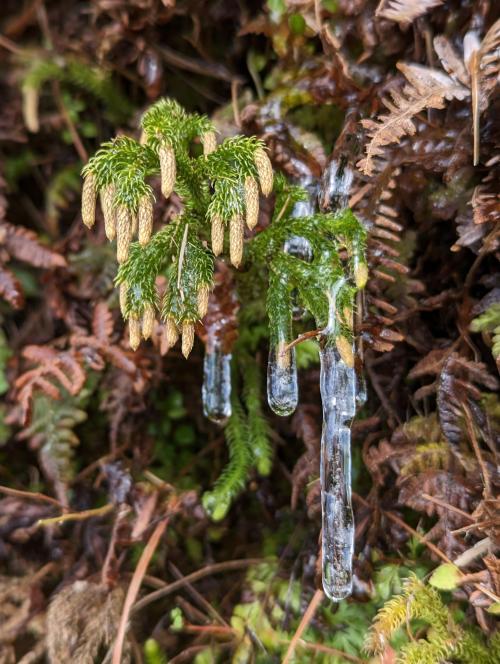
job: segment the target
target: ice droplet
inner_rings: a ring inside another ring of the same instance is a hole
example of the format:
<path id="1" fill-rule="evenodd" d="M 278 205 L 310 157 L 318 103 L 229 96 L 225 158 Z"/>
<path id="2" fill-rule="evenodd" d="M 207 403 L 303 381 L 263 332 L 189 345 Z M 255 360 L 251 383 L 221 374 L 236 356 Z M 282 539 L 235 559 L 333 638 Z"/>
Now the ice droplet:
<path id="1" fill-rule="evenodd" d="M 209 350 L 208 346 L 204 358 L 204 370 L 202 390 L 202 394 L 203 408 L 205 416 L 212 421 L 221 425 L 225 423 L 231 414 L 231 354 L 224 353 L 218 345 L 213 345 Z"/>
<path id="2" fill-rule="evenodd" d="M 267 369 L 267 388 L 268 402 L 270 407 L 277 415 L 284 416 L 292 414 L 296 409 L 298 402 L 298 388 L 297 371 L 295 353 L 295 348 L 284 351 L 282 350 L 286 345 L 286 341 L 281 341 L 277 344 L 271 344 L 269 354 Z"/>
<path id="3" fill-rule="evenodd" d="M 323 587 L 327 596 L 334 601 L 338 601 L 350 595 L 352 590 L 352 560 L 354 548 L 354 524 L 351 500 L 351 439 L 350 422 L 356 413 L 356 376 L 354 368 L 349 367 L 341 360 L 331 337 L 327 338 L 320 351 L 320 387 L 323 411 L 323 424 L 321 446 L 321 473 L 322 527 L 322 559 Z"/>

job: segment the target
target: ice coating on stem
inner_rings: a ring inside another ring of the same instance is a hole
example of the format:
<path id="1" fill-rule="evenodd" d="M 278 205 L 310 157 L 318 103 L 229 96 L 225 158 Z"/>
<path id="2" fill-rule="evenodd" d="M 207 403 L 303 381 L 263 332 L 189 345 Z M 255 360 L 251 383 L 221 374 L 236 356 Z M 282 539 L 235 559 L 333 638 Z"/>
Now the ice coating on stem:
<path id="1" fill-rule="evenodd" d="M 323 422 L 321 446 L 321 470 L 322 534 L 322 563 L 323 587 L 327 596 L 334 601 L 338 601 L 350 595 L 352 590 L 352 560 L 354 548 L 354 524 L 351 500 L 351 434 L 350 425 L 356 410 L 356 378 L 355 369 L 349 367 L 341 360 L 331 337 L 327 337 L 320 351 L 320 387 L 323 411 Z"/>
<path id="2" fill-rule="evenodd" d="M 320 206 L 323 210 L 327 209 L 333 211 L 344 209 L 348 206 L 349 198 L 349 194 L 353 179 L 353 172 L 343 155 L 337 160 L 332 160 L 326 168 L 323 174 L 321 183 Z"/>
<path id="3" fill-rule="evenodd" d="M 291 218 L 298 218 L 310 216 L 316 212 L 317 186 L 316 182 L 308 170 L 301 177 L 297 178 L 297 183 L 301 185 L 307 192 L 308 196 L 306 200 L 296 202 L 291 213 Z M 313 253 L 311 243 L 305 238 L 300 236 L 292 235 L 285 241 L 283 249 L 285 252 L 307 262 L 311 262 L 313 258 Z M 293 306 L 292 315 L 294 320 L 299 320 L 304 316 L 305 310 L 297 304 L 297 295 L 294 291 L 292 294 Z"/>
<path id="4" fill-rule="evenodd" d="M 292 414 L 296 409 L 298 402 L 298 385 L 296 361 L 294 348 L 285 350 L 287 340 L 283 339 L 275 343 L 271 342 L 267 368 L 267 393 L 269 406 L 277 415 L 284 416 Z"/>
<path id="5" fill-rule="evenodd" d="M 202 393 L 203 410 L 206 417 L 217 424 L 224 425 L 231 415 L 231 354 L 223 352 L 218 344 L 214 344 L 213 347 L 207 350 L 204 357 L 204 363 Z"/>

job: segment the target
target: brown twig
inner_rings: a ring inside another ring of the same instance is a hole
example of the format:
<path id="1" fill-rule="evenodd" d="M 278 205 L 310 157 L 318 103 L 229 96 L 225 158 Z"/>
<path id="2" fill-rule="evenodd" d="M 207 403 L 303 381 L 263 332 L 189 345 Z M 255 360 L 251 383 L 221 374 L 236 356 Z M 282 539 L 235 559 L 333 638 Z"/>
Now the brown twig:
<path id="1" fill-rule="evenodd" d="M 430 495 L 426 493 L 422 493 L 422 497 L 426 500 L 428 500 L 445 508 L 450 511 L 452 511 L 471 521 L 474 521 L 474 517 L 462 510 L 450 504 L 445 501 Z"/>
<path id="2" fill-rule="evenodd" d="M 62 98 L 58 81 L 54 81 L 53 86 L 54 96 L 59 110 L 70 133 L 73 144 L 80 158 L 84 163 L 88 161 L 88 154 L 81 140 L 74 123 L 69 114 Z"/>
<path id="3" fill-rule="evenodd" d="M 356 664 L 365 664 L 366 660 L 361 659 L 353 655 L 348 654 L 343 651 L 318 643 L 314 643 L 310 642 L 300 639 L 298 643 L 300 647 L 320 653 L 324 653 L 332 656 L 348 662 L 352 662 Z"/>
<path id="4" fill-rule="evenodd" d="M 112 664 L 121 664 L 123 647 L 130 614 L 144 577 L 152 557 L 158 545 L 168 523 L 169 516 L 159 521 L 142 553 L 128 588 L 120 620 L 119 628 L 113 650 L 112 660 Z"/>
<path id="5" fill-rule="evenodd" d="M 487 498 L 491 497 L 491 482 L 489 473 L 481 452 L 474 429 L 469 408 L 464 404 L 462 404 L 465 416 L 467 431 L 480 467 L 483 478 L 484 486 L 484 496 Z"/>
<path id="6" fill-rule="evenodd" d="M 114 504 L 109 503 L 101 507 L 72 513 L 64 513 L 56 517 L 52 517 L 38 520 L 37 526 L 42 527 L 59 524 L 69 521 L 80 521 L 95 517 L 105 516 L 115 508 Z"/>
<path id="7" fill-rule="evenodd" d="M 325 595 L 322 590 L 318 589 L 313 596 L 306 610 L 294 635 L 291 640 L 282 663 L 283 664 L 288 664 L 291 660 L 291 659 L 304 631 L 305 631 L 313 618 Z"/>
<path id="8" fill-rule="evenodd" d="M 237 128 L 241 130 L 241 118 L 239 110 L 238 101 L 238 92 L 241 81 L 238 79 L 233 79 L 231 82 L 231 97 L 233 113 L 234 121 Z"/>
<path id="9" fill-rule="evenodd" d="M 0 486 L 0 493 L 16 497 L 19 497 L 42 502 L 46 502 L 59 508 L 63 510 L 63 505 L 56 499 L 41 493 L 37 492 L 31 492 L 17 489 L 9 488 L 11 487 Z"/>
<path id="10" fill-rule="evenodd" d="M 105 463 L 111 461 L 120 455 L 129 448 L 130 444 L 128 442 L 123 445 L 117 448 L 112 452 L 108 454 L 101 457 L 95 461 L 90 464 L 79 473 L 74 479 L 72 483 L 78 483 L 80 482 L 93 472 L 101 467 Z"/>
<path id="11" fill-rule="evenodd" d="M 23 54 L 24 50 L 16 45 L 16 44 L 6 37 L 0 34 L 0 46 L 12 53 L 19 56 Z"/>
<path id="12" fill-rule="evenodd" d="M 206 600 L 190 583 L 186 583 L 186 589 L 193 598 L 196 601 L 206 610 L 208 614 L 220 624 L 226 627 L 230 627 L 224 619 L 217 610 L 213 607 L 211 603 Z M 184 579 L 184 577 L 180 571 L 173 562 L 169 562 L 169 568 L 178 580 Z"/>
<path id="13" fill-rule="evenodd" d="M 265 562 L 265 559 L 259 558 L 243 559 L 230 561 L 209 565 L 188 575 L 177 581 L 167 584 L 162 588 L 150 593 L 140 600 L 133 606 L 132 613 L 138 612 L 153 602 L 163 598 L 183 587 L 188 583 L 193 583 L 205 577 L 218 573 L 243 569 L 247 567 Z"/>
<path id="14" fill-rule="evenodd" d="M 285 346 L 282 350 L 283 354 L 287 352 L 292 348 L 305 341 L 311 338 L 316 337 L 322 332 L 319 328 L 315 330 L 311 330 L 301 334 L 294 340 Z"/>

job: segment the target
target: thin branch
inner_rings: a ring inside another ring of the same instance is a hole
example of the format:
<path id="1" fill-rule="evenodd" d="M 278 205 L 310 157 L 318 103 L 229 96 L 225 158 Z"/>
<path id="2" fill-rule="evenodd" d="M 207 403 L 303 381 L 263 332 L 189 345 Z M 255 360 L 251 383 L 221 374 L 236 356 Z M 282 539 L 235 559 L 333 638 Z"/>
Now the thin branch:
<path id="1" fill-rule="evenodd" d="M 95 517 L 104 516 L 115 509 L 115 504 L 110 503 L 101 507 L 82 511 L 81 512 L 67 513 L 54 517 L 38 520 L 37 525 L 41 527 L 56 525 L 69 521 L 80 521 Z"/>
<path id="2" fill-rule="evenodd" d="M 284 658 L 281 664 L 288 664 L 292 658 L 295 650 L 301 639 L 302 634 L 307 628 L 314 616 L 325 596 L 322 590 L 318 589 L 313 596 L 290 643 Z"/>
<path id="3" fill-rule="evenodd" d="M 301 334 L 294 340 L 288 344 L 282 349 L 281 354 L 285 354 L 291 349 L 304 341 L 308 340 L 308 339 L 316 337 L 323 331 L 317 328 L 316 330 L 312 330 Z"/>
<path id="4" fill-rule="evenodd" d="M 4 486 L 0 486 L 0 493 L 7 495 L 24 498 L 35 501 L 46 502 L 59 508 L 63 510 L 63 505 L 58 500 L 54 498 L 38 492 L 31 492 L 12 488 Z"/>
<path id="5" fill-rule="evenodd" d="M 233 79 L 231 83 L 231 95 L 233 114 L 235 124 L 238 129 L 241 129 L 241 118 L 239 110 L 238 101 L 238 92 L 241 81 L 237 79 Z"/>
<path id="6" fill-rule="evenodd" d="M 484 486 L 484 496 L 487 498 L 491 497 L 491 481 L 488 469 L 482 455 L 473 426 L 471 414 L 469 409 L 464 403 L 462 405 L 465 415 L 467 431 L 480 467 L 483 478 Z"/>
<path id="7" fill-rule="evenodd" d="M 165 587 L 157 590 L 147 595 L 136 603 L 133 607 L 132 612 L 134 614 L 140 611 L 153 602 L 163 598 L 183 587 L 189 583 L 193 583 L 207 576 L 222 572 L 238 570 L 265 562 L 265 559 L 259 558 L 253 558 L 249 559 L 243 559 L 230 561 L 209 565 L 188 575 L 177 581 L 165 585 Z"/>
<path id="8" fill-rule="evenodd" d="M 119 628 L 113 650 L 112 664 L 121 664 L 123 647 L 131 611 L 149 564 L 169 521 L 169 517 L 166 517 L 158 523 L 142 553 L 128 588 L 120 620 Z"/>
<path id="9" fill-rule="evenodd" d="M 69 114 L 63 101 L 60 89 L 59 81 L 53 81 L 53 90 L 55 99 L 59 110 L 70 133 L 74 147 L 80 158 L 84 163 L 88 161 L 88 154 L 81 140 L 74 123 Z"/>
<path id="10" fill-rule="evenodd" d="M 452 511 L 471 521 L 475 520 L 473 516 L 462 510 L 440 499 L 430 495 L 426 493 L 422 493 L 422 497 L 426 500 L 428 500 L 445 508 L 450 511 Z"/>

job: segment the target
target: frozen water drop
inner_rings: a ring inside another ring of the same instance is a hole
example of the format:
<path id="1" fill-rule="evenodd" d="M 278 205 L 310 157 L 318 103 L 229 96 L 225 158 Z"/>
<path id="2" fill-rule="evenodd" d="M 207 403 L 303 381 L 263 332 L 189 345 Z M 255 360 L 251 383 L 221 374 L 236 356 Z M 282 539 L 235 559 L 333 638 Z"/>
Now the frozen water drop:
<path id="1" fill-rule="evenodd" d="M 205 353 L 204 362 L 204 370 L 202 390 L 202 395 L 203 407 L 205 416 L 215 423 L 224 424 L 231 415 L 231 354 L 224 353 L 220 347 L 216 346 Z"/>
<path id="2" fill-rule="evenodd" d="M 331 339 L 327 338 L 326 342 L 320 351 L 320 387 L 323 410 L 323 424 L 321 446 L 321 491 L 322 513 L 322 566 L 324 591 L 331 600 L 338 601 L 350 595 L 352 590 L 352 560 L 354 548 L 354 524 L 351 500 L 351 454 L 350 445 L 351 439 L 350 422 L 356 412 L 356 376 L 354 368 L 348 367 L 341 359 Z"/>
<path id="3" fill-rule="evenodd" d="M 298 402 L 298 388 L 297 371 L 295 355 L 295 348 L 283 352 L 284 342 L 270 347 L 267 371 L 267 388 L 268 402 L 270 407 L 277 415 L 284 416 L 292 414 L 296 409 Z"/>

